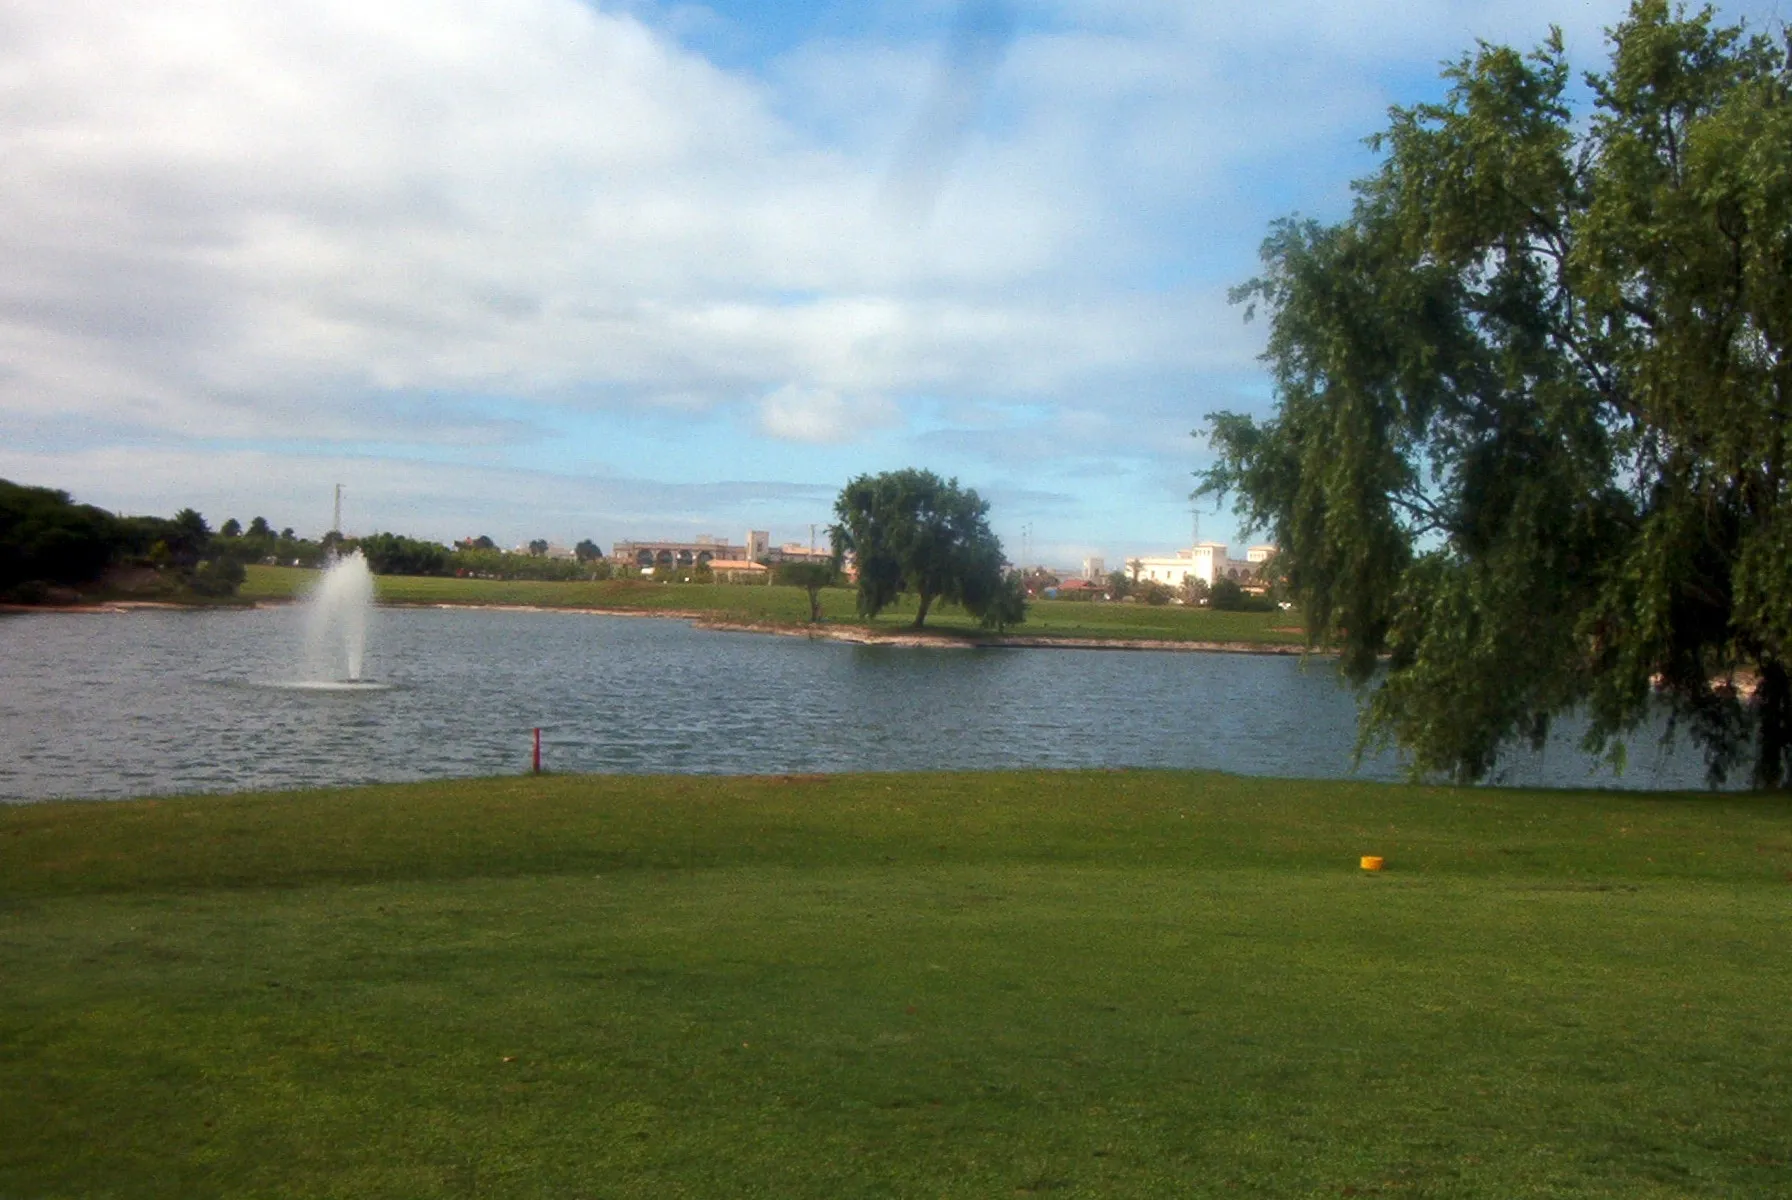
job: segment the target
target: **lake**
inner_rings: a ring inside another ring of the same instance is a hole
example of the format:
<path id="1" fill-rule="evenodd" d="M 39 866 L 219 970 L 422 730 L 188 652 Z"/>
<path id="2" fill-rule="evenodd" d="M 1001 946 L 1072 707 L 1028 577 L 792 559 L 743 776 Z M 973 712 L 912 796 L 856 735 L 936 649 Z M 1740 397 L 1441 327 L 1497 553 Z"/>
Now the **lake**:
<path id="1" fill-rule="evenodd" d="M 1295 777 L 1350 776 L 1356 706 L 1327 660 L 1268 655 L 1103 650 L 898 648 L 697 629 L 679 620 L 457 608 L 383 608 L 372 614 L 367 673 L 387 690 L 343 692 L 292 690 L 303 655 L 303 614 L 297 607 L 238 610 L 20 614 L 0 618 L 0 798 L 6 801 L 319 786 L 512 773 L 528 769 L 531 729 L 542 727 L 545 768 L 563 772 L 748 774 L 1001 768 L 1176 767 Z M 1600 771 L 1563 736 L 1539 755 L 1514 755 L 1501 782 L 1543 786 L 1702 787 L 1704 770 L 1696 752 L 1662 753 L 1652 737 L 1637 739 L 1623 777 Z M 1398 779 L 1398 766 L 1386 755 L 1364 762 L 1359 778 Z"/>

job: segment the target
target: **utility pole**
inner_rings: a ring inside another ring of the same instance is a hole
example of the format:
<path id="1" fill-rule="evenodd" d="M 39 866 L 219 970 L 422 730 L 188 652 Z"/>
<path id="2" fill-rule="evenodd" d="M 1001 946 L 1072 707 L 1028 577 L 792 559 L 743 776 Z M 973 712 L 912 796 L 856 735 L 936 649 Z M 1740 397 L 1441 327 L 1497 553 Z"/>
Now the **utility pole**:
<path id="1" fill-rule="evenodd" d="M 1191 505 L 1190 512 L 1192 523 L 1192 538 L 1191 547 L 1200 543 L 1199 526 L 1199 512 L 1198 505 Z"/>
<path id="2" fill-rule="evenodd" d="M 341 532 L 341 512 L 343 485 L 336 483 L 334 491 L 334 501 L 333 518 L 331 530 L 340 536 Z"/>

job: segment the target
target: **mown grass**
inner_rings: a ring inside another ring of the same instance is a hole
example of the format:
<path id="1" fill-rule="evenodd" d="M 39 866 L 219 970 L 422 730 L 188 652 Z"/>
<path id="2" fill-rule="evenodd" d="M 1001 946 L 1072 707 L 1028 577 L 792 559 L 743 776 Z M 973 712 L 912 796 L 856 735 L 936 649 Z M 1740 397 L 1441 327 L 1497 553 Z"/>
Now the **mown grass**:
<path id="1" fill-rule="evenodd" d="M 1792 987 L 1792 803 L 1782 798 L 1469 791 L 1145 771 L 756 779 L 539 777 L 287 794 L 11 807 L 0 822 L 0 1196 L 991 1196 L 1759 1196 L 1792 1194 L 1792 1038 L 1784 1008 Z M 1387 856 L 1381 877 L 1356 870 L 1361 853 Z"/>
<path id="2" fill-rule="evenodd" d="M 569 582 L 383 576 L 375 578 L 378 600 L 391 604 L 457 604 L 619 609 L 649 612 L 695 612 L 720 620 L 783 626 L 804 626 L 809 620 L 808 597 L 802 589 L 778 586 L 718 584 L 661 584 L 640 580 Z M 1013 633 L 1060 638 L 1299 644 L 1303 640 L 1298 617 L 1283 613 L 1222 612 L 1173 606 L 1040 600 L 1029 605 L 1028 620 Z M 833 587 L 822 592 L 824 620 L 896 633 L 904 632 L 916 613 L 913 598 L 906 598 L 869 623 L 857 615 L 853 591 Z M 240 595 L 246 599 L 289 599 L 302 594 L 315 577 L 315 572 L 294 568 L 251 565 Z M 927 630 L 973 637 L 984 635 L 970 616 L 950 605 L 929 612 Z"/>

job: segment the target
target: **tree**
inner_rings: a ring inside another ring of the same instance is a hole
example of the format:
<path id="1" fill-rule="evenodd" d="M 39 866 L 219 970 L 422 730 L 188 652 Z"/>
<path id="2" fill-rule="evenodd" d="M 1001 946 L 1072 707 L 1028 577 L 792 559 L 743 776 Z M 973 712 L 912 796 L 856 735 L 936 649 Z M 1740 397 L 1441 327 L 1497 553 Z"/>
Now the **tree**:
<path id="1" fill-rule="evenodd" d="M 988 505 L 972 490 L 959 488 L 956 479 L 942 480 L 930 472 L 910 469 L 852 479 L 840 493 L 834 509 L 839 522 L 829 528 L 835 557 L 853 554 L 858 578 L 858 611 L 873 618 L 903 593 L 914 592 L 919 600 L 914 626 L 919 629 L 936 599 L 958 603 L 987 626 L 1003 626 L 1024 620 L 1024 598 L 1016 603 L 1020 583 L 1004 574 L 1002 547 L 987 523 Z"/>
<path id="2" fill-rule="evenodd" d="M 186 579 L 187 587 L 199 595 L 217 597 L 234 595 L 246 576 L 246 570 L 240 559 L 233 555 L 223 554 L 200 561 Z"/>
<path id="3" fill-rule="evenodd" d="M 1449 68 L 1446 100 L 1393 111 L 1389 129 L 1371 141 L 1384 157 L 1340 225 L 1279 221 L 1263 246 L 1264 273 L 1234 295 L 1268 311 L 1277 408 L 1267 421 L 1211 413 L 1208 435 L 1217 454 L 1196 495 L 1234 493 L 1248 528 L 1271 528 L 1312 641 L 1342 650 L 1342 670 L 1365 691 L 1364 742 L 1397 742 L 1415 770 L 1479 779 L 1513 740 L 1541 744 L 1559 714 L 1585 711 L 1588 749 L 1610 753 L 1665 697 L 1675 729 L 1690 730 L 1717 781 L 1752 757 L 1756 786 L 1785 785 L 1792 759 L 1792 331 L 1792 113 L 1786 54 L 1760 36 L 1640 0 L 1612 33 L 1610 69 L 1588 78 L 1596 109 L 1580 122 L 1565 98 L 1570 73 L 1558 32 L 1529 56 L 1485 43 Z"/>
<path id="4" fill-rule="evenodd" d="M 777 584 L 802 588 L 807 592 L 810 605 L 810 621 L 815 624 L 822 620 L 820 593 L 822 588 L 836 584 L 840 578 L 840 569 L 834 562 L 782 562 L 773 570 Z"/>
<path id="5" fill-rule="evenodd" d="M 1168 604 L 1173 597 L 1173 590 L 1166 584 L 1150 578 L 1134 584 L 1134 595 L 1141 599 L 1149 606 L 1163 606 Z"/>
<path id="6" fill-rule="evenodd" d="M 1241 611 L 1247 608 L 1247 597 L 1241 585 L 1236 579 L 1222 576 L 1215 579 L 1210 592 L 1210 606 L 1217 611 Z"/>
<path id="7" fill-rule="evenodd" d="M 247 531 L 249 537 L 268 538 L 274 535 L 265 517 L 257 516 L 252 519 Z"/>
<path id="8" fill-rule="evenodd" d="M 0 595 L 26 584 L 82 584 L 98 578 L 126 543 L 126 533 L 113 515 L 93 506 L 75 504 L 67 492 L 21 485 L 0 479 Z"/>
<path id="9" fill-rule="evenodd" d="M 386 532 L 380 532 L 359 540 L 358 545 L 372 573 L 380 575 L 435 576 L 447 573 L 450 555 L 443 545 Z"/>
<path id="10" fill-rule="evenodd" d="M 191 571 L 206 553 L 212 539 L 212 532 L 201 513 L 189 506 L 177 512 L 165 537 L 173 561 L 178 567 Z"/>
<path id="11" fill-rule="evenodd" d="M 528 544 L 528 551 L 531 556 L 538 557 L 545 556 L 549 548 L 549 542 L 544 539 L 533 539 Z"/>
<path id="12" fill-rule="evenodd" d="M 1019 572 L 1008 572 L 989 582 L 988 592 L 974 600 L 966 599 L 966 607 L 977 613 L 981 625 L 999 632 L 1025 622 L 1028 600 L 1023 580 Z"/>
<path id="13" fill-rule="evenodd" d="M 230 518 L 218 529 L 219 536 L 227 538 L 236 538 L 242 536 L 242 526 L 236 518 Z"/>
<path id="14" fill-rule="evenodd" d="M 584 539 L 577 543 L 574 549 L 576 560 L 582 563 L 588 563 L 600 560 L 604 557 L 602 552 L 595 542 L 589 539 Z"/>

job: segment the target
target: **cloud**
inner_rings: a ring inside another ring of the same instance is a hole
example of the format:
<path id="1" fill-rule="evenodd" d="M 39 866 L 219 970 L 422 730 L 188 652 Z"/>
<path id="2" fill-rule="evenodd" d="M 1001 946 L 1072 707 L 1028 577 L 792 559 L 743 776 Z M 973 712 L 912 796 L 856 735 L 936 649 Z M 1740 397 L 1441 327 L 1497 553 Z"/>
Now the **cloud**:
<path id="1" fill-rule="evenodd" d="M 1199 415 L 1253 389 L 1263 332 L 1224 303 L 1225 288 L 1250 274 L 1266 222 L 1291 209 L 1336 216 L 1368 159 L 1357 140 L 1477 35 L 1535 43 L 1544 21 L 1519 0 L 1374 0 L 1368 7 L 1280 1 L 1225 11 L 1168 0 L 1043 0 L 992 6 L 1015 17 L 972 65 L 975 105 L 938 102 L 953 5 L 841 8 L 821 37 L 779 8 L 777 37 L 737 37 L 723 67 L 691 47 L 729 41 L 728 20 L 698 6 L 650 0 L 327 0 L 265 6 L 217 0 L 16 0 L 0 8 L 0 261 L 0 463 L 13 474 L 83 490 L 91 480 L 117 505 L 169 509 L 151 463 L 193 468 L 187 488 L 210 489 L 203 463 L 219 462 L 288 504 L 356 464 L 391 488 L 394 521 L 468 512 L 477 486 L 528 535 L 527 507 L 571 491 L 629 521 L 650 496 L 670 520 L 703 520 L 688 503 L 773 503 L 726 491 L 678 492 L 713 456 L 644 448 L 647 437 L 736 439 L 744 459 L 816 472 L 763 486 L 831 490 L 865 458 L 927 458 L 963 476 L 1042 473 L 1086 506 L 1085 525 L 1124 525 L 1158 501 L 1151 488 L 1187 473 Z M 1579 66 L 1597 66 L 1598 29 L 1622 16 L 1622 0 L 1600 0 L 1565 13 Z M 926 177 L 924 220 L 895 220 L 879 199 L 906 164 Z M 914 169 L 911 132 L 932 122 L 934 154 Z M 626 484 L 567 483 L 577 460 Z"/>
<path id="2" fill-rule="evenodd" d="M 791 530 L 824 518 L 839 487 L 774 481 L 724 480 L 694 484 L 669 483 L 632 473 L 580 473 L 432 462 L 346 454 L 295 454 L 236 449 L 218 451 L 154 445 L 75 447 L 27 453 L 0 447 L 0 478 L 69 490 L 79 501 L 121 512 L 167 516 L 191 504 L 217 525 L 232 515 L 245 522 L 261 514 L 277 527 L 289 525 L 311 537 L 328 529 L 335 482 L 345 485 L 344 528 L 357 535 L 386 529 L 445 541 L 484 532 L 508 545 L 542 535 L 570 543 L 586 536 L 601 539 L 725 531 L 737 523 Z"/>
<path id="3" fill-rule="evenodd" d="M 1118 294 L 1067 304 L 1051 282 L 1104 275 L 1102 245 L 1143 253 L 1144 232 L 1112 228 L 1109 191 L 1137 188 L 1164 120 L 1115 141 L 1133 161 L 1114 173 L 1108 134 L 1048 97 L 1074 95 L 1099 109 L 1153 87 L 1173 102 L 1185 63 L 1160 51 L 1033 41 L 1004 69 L 1009 105 L 1032 115 L 1005 137 L 969 136 L 926 232 L 891 227 L 875 199 L 895 146 L 881 132 L 832 146 L 784 120 L 767 82 L 711 66 L 639 20 L 567 0 L 393 0 L 374 9 L 342 0 L 269 8 L 213 2 L 127 6 L 71 2 L 12 6 L 0 60 L 9 184 L 0 241 L 9 269 L 0 283 L 0 399 L 14 412 L 85 414 L 181 434 L 362 436 L 359 419 L 382 393 L 444 391 L 595 397 L 610 403 L 769 390 L 794 377 L 839 390 L 945 389 L 980 394 L 1061 389 L 1143 352 L 1139 332 L 1163 323 Z M 886 72 L 892 111 L 915 113 L 932 79 L 932 49 L 920 46 Z M 834 69 L 853 76 L 862 54 L 836 46 Z"/>
<path id="4" fill-rule="evenodd" d="M 822 445 L 841 444 L 856 440 L 875 430 L 894 424 L 898 418 L 893 405 L 878 397 L 847 398 L 832 390 L 787 384 L 763 398 L 758 405 L 758 428 L 767 435 L 778 440 Z"/>

